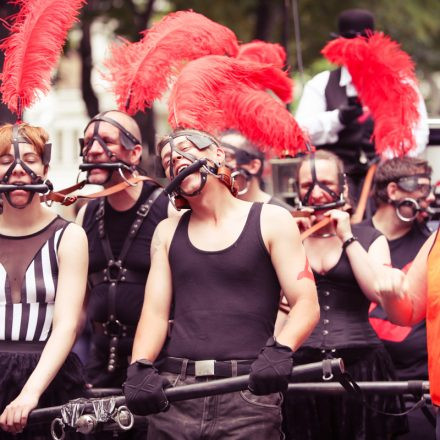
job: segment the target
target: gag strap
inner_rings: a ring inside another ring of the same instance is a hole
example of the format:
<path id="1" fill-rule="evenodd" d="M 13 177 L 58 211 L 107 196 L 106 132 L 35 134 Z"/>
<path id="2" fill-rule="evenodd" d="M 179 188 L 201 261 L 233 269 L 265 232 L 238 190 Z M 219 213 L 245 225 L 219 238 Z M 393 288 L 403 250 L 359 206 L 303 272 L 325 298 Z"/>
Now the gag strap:
<path id="1" fill-rule="evenodd" d="M 300 202 L 301 207 L 305 206 L 313 208 L 315 211 L 338 208 L 344 206 L 346 203 L 343 193 L 344 179 L 344 175 L 340 172 L 338 177 L 339 195 L 326 185 L 317 179 L 315 163 L 315 155 L 311 152 L 309 160 L 311 170 L 312 178 L 312 184 Z M 329 194 L 335 201 L 320 205 L 311 205 L 309 202 L 310 197 L 313 190 L 316 185 Z"/>
<path id="2" fill-rule="evenodd" d="M 102 283 L 109 283 L 108 298 L 108 306 L 107 321 L 101 324 L 104 333 L 109 339 L 109 358 L 107 368 L 108 372 L 113 372 L 117 366 L 118 360 L 117 356 L 119 339 L 125 337 L 134 336 L 134 326 L 124 325 L 117 319 L 116 306 L 116 296 L 118 284 L 122 282 L 131 282 L 144 284 L 146 279 L 146 274 L 142 274 L 124 267 L 125 259 L 142 225 L 149 213 L 154 203 L 163 191 L 160 187 L 153 191 L 146 202 L 140 206 L 136 214 L 136 217 L 124 242 L 119 257 L 115 259 L 108 236 L 105 230 L 104 216 L 105 214 L 105 199 L 101 197 L 96 217 L 98 224 L 98 231 L 105 257 L 107 261 L 107 267 L 102 271 L 93 273 L 89 275 L 89 282 L 92 287 Z"/>
<path id="3" fill-rule="evenodd" d="M 231 174 L 231 170 L 226 166 L 216 165 L 208 165 L 208 158 L 199 159 L 190 153 L 180 150 L 175 143 L 175 138 L 184 137 L 196 147 L 200 150 L 204 150 L 214 143 L 218 145 L 218 142 L 212 137 L 207 134 L 189 130 L 183 130 L 172 133 L 162 144 L 170 143 L 170 156 L 171 160 L 174 152 L 189 160 L 193 164 L 175 176 L 172 164 L 170 166 L 170 175 L 171 183 L 164 189 L 177 209 L 186 209 L 190 207 L 185 198 L 195 196 L 201 193 L 206 183 L 208 174 L 218 178 L 231 192 L 235 197 L 237 193 Z M 189 175 L 200 170 L 201 180 L 199 187 L 191 193 L 184 192 L 180 187 L 181 182 Z"/>
<path id="4" fill-rule="evenodd" d="M 0 193 L 3 192 L 9 204 L 16 208 L 23 208 L 29 204 L 32 200 L 35 192 L 46 193 L 52 190 L 53 188 L 52 184 L 47 180 L 45 181 L 39 176 L 20 158 L 19 143 L 32 144 L 29 140 L 19 134 L 19 124 L 14 124 L 12 128 L 12 143 L 14 151 L 14 162 L 9 167 L 4 176 L 0 182 Z M 17 165 L 20 165 L 23 169 L 31 178 L 32 183 L 27 185 L 19 184 L 8 184 L 9 179 Z M 10 192 L 18 189 L 30 192 L 28 199 L 24 206 L 18 206 L 13 203 L 10 198 Z M 51 143 L 44 144 L 42 160 L 44 166 L 48 165 L 50 161 L 51 151 Z"/>
<path id="5" fill-rule="evenodd" d="M 117 169 L 123 178 L 122 170 L 132 172 L 138 167 L 134 167 L 118 158 L 116 154 L 109 149 L 106 143 L 99 134 L 99 127 L 101 122 L 105 122 L 117 128 L 120 134 L 119 139 L 122 146 L 128 150 L 132 150 L 136 145 L 142 143 L 138 139 L 117 121 L 105 115 L 109 112 L 103 112 L 92 118 L 84 130 L 84 134 L 88 127 L 93 123 L 95 124 L 91 139 L 85 144 L 84 138 L 79 138 L 80 150 L 80 156 L 85 157 L 92 146 L 94 141 L 97 141 L 104 151 L 109 159 L 109 162 L 101 163 L 89 163 L 85 162 L 79 165 L 80 171 L 90 172 L 93 169 L 102 169 L 110 171 L 109 175 L 104 183 L 107 183 L 111 178 L 113 171 Z"/>

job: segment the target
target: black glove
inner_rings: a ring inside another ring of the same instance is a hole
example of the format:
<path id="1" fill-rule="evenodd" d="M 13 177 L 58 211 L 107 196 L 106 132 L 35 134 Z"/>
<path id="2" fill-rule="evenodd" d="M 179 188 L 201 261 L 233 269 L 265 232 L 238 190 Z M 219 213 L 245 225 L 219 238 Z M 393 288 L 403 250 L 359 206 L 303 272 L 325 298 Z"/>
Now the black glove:
<path id="1" fill-rule="evenodd" d="M 281 391 L 286 391 L 287 389 L 293 366 L 293 351 L 288 347 L 280 344 L 271 336 L 261 351 L 258 357 L 251 365 L 249 383 L 248 387 L 251 392 L 256 395 L 263 395 Z"/>
<path id="2" fill-rule="evenodd" d="M 339 107 L 339 119 L 342 124 L 346 126 L 350 124 L 363 114 L 363 109 L 359 99 L 355 98 L 349 98 L 348 104 L 344 104 Z"/>
<path id="3" fill-rule="evenodd" d="M 145 359 L 141 359 L 130 365 L 127 370 L 127 379 L 123 385 L 123 389 L 128 409 L 133 413 L 137 415 L 145 415 L 152 414 L 167 410 L 169 406 L 169 402 L 165 394 L 164 389 L 171 386 L 170 382 L 166 379 L 159 375 L 158 371 L 151 362 Z"/>

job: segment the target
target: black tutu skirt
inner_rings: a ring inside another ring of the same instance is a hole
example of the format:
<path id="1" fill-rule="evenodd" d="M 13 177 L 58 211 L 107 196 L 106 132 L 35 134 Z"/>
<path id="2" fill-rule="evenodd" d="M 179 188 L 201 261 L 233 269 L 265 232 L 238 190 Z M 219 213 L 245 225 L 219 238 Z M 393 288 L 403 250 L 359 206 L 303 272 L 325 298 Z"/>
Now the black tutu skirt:
<path id="1" fill-rule="evenodd" d="M 7 405 L 18 396 L 27 380 L 34 370 L 40 358 L 41 353 L 21 352 L 0 352 L 0 415 Z M 70 353 L 57 375 L 40 398 L 38 406 L 40 408 L 60 405 L 65 403 L 72 399 L 84 396 L 85 386 L 83 367 L 78 357 L 74 353 Z M 23 433 L 15 436 L 0 430 L 0 440 L 18 439 L 22 440 L 50 439 L 50 421 L 46 424 L 40 425 L 27 426 Z"/>
<path id="2" fill-rule="evenodd" d="M 355 397 L 345 394 L 333 396 L 327 395 L 302 395 L 293 393 L 287 395 L 284 402 L 283 415 L 284 431 L 288 440 L 380 440 L 390 438 L 394 435 L 407 432 L 407 421 L 405 416 L 394 417 L 380 414 L 370 409 Z M 336 358 L 341 357 L 344 361 L 345 369 L 355 381 L 392 381 L 396 380 L 394 369 L 391 359 L 383 346 L 379 345 L 374 347 L 362 348 L 349 348 L 338 350 L 332 356 Z M 365 394 L 364 398 L 368 405 L 379 410 L 391 413 L 399 413 L 405 411 L 405 406 L 401 396 L 385 396 L 369 394 Z M 326 357 L 319 349 L 301 348 L 295 354 L 294 361 L 295 365 L 321 361 Z"/>

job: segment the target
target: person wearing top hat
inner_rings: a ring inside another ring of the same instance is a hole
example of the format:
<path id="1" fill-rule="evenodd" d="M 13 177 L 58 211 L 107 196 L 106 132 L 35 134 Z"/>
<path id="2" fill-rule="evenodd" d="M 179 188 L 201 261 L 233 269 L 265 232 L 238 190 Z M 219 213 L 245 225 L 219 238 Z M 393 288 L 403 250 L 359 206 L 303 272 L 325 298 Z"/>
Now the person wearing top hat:
<path id="1" fill-rule="evenodd" d="M 332 71 L 326 70 L 318 74 L 306 83 L 296 113 L 297 120 L 301 127 L 308 132 L 312 142 L 318 149 L 324 149 L 332 151 L 342 159 L 352 189 L 351 197 L 355 203 L 358 198 L 363 180 L 370 163 L 375 157 L 375 149 L 371 137 L 373 133 L 374 123 L 367 108 L 362 106 L 358 98 L 358 92 L 355 87 L 347 67 L 343 65 Z M 338 18 L 338 34 L 331 34 L 333 38 L 341 37 L 351 39 L 359 36 L 368 37 L 375 29 L 374 17 L 372 13 L 366 10 L 358 9 L 350 9 L 342 12 Z M 419 120 L 413 130 L 416 146 L 412 154 L 417 155 L 423 151 L 427 144 L 429 132 L 427 122 L 427 114 L 424 102 L 418 91 L 419 99 L 418 106 Z"/>

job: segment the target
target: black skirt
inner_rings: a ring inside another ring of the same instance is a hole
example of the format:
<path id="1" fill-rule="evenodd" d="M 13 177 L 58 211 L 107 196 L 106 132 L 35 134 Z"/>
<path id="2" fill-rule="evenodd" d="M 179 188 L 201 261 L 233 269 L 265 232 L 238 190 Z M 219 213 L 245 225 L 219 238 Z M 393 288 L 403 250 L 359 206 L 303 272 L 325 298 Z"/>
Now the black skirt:
<path id="1" fill-rule="evenodd" d="M 41 351 L 11 352 L 0 352 L 0 415 L 7 405 L 18 396 L 27 380 L 34 370 L 41 356 Z M 85 382 L 84 378 L 83 367 L 78 357 L 74 353 L 70 353 L 60 370 L 46 390 L 40 398 L 38 406 L 40 408 L 60 405 L 66 403 L 70 400 L 83 396 L 85 391 Z M 41 438 L 50 439 L 50 420 L 47 424 L 35 426 L 29 426 L 24 430 L 23 434 L 13 436 L 5 432 L 0 429 L 0 440 L 13 439 L 37 439 Z M 11 342 L 12 347 L 15 342 Z"/>
<path id="2" fill-rule="evenodd" d="M 333 396 L 325 395 L 301 395 L 292 393 L 286 396 L 283 412 L 284 418 L 283 424 L 287 440 L 371 440 L 386 439 L 393 435 L 407 432 L 407 422 L 404 416 L 395 417 L 382 415 L 368 408 L 360 400 L 346 394 Z M 355 381 L 395 381 L 396 377 L 391 359 L 383 346 L 379 345 L 373 347 L 336 350 L 332 357 L 342 357 L 347 371 Z M 386 396 L 366 394 L 365 399 L 369 406 L 391 413 L 399 413 L 405 411 L 403 399 L 399 396 Z M 295 365 L 321 361 L 326 357 L 319 349 L 302 348 L 295 352 Z"/>

